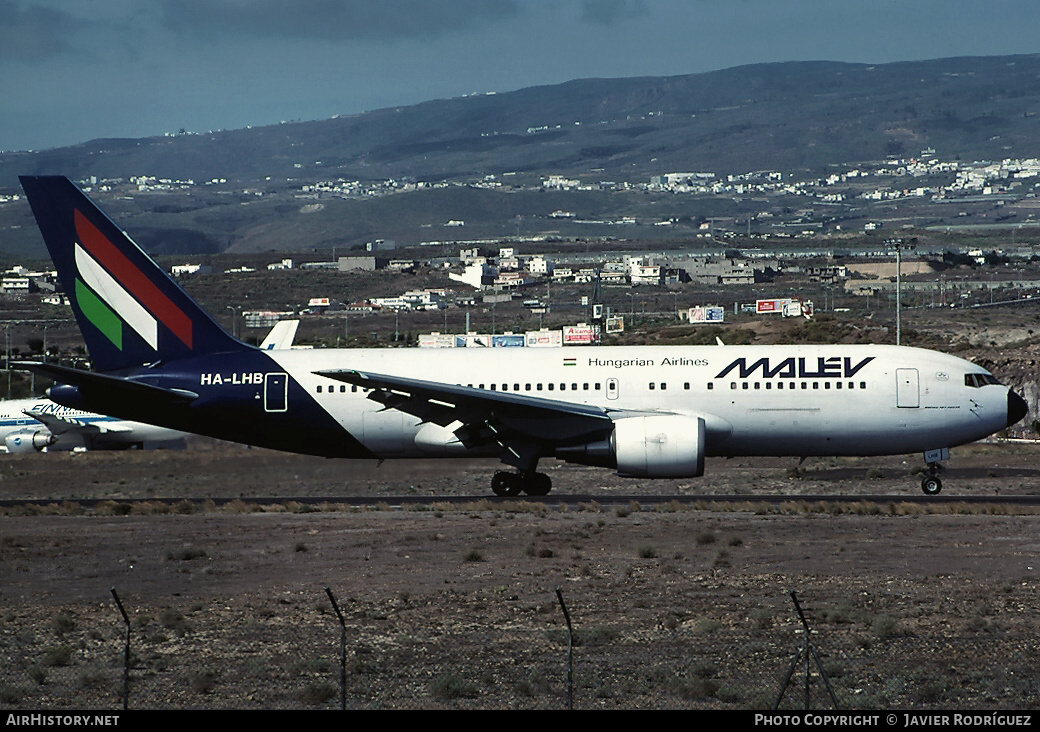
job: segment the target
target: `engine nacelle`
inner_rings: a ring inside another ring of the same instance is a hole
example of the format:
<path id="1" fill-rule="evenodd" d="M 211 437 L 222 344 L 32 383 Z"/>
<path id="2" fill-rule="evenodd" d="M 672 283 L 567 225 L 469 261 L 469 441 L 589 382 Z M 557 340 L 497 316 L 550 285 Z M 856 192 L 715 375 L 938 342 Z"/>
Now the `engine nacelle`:
<path id="1" fill-rule="evenodd" d="M 677 415 L 655 415 L 622 418 L 615 421 L 615 427 L 610 440 L 620 475 L 631 477 L 670 478 L 695 477 L 703 474 L 705 450 L 705 422 L 703 418 L 688 417 Z"/>
<path id="2" fill-rule="evenodd" d="M 56 443 L 56 437 L 47 430 L 25 430 L 9 434 L 5 439 L 5 443 L 8 453 L 25 453 L 42 450 Z"/>

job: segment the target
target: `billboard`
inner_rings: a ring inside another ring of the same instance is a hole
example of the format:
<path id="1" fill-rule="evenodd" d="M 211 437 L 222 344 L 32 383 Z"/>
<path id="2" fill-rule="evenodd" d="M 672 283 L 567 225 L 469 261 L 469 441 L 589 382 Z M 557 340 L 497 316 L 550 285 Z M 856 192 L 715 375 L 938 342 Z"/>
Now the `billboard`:
<path id="1" fill-rule="evenodd" d="M 762 299 L 756 300 L 756 307 L 755 311 L 757 314 L 774 313 L 783 314 L 786 304 L 793 301 L 789 298 L 778 298 L 776 299 Z"/>
<path id="2" fill-rule="evenodd" d="M 725 309 L 717 306 L 699 306 L 689 308 L 688 313 L 688 321 L 691 323 L 724 323 Z"/>
<path id="3" fill-rule="evenodd" d="M 585 345 L 599 342 L 598 331 L 594 326 L 585 324 L 580 324 L 573 326 L 564 326 L 562 333 L 563 341 L 563 345 Z"/>
<path id="4" fill-rule="evenodd" d="M 501 347 L 525 347 L 525 336 L 516 334 L 504 334 L 502 335 L 493 335 L 491 338 L 491 345 L 496 348 Z"/>
<path id="5" fill-rule="evenodd" d="M 805 314 L 811 316 L 812 312 L 812 303 L 807 301 L 804 305 L 800 300 L 789 298 L 775 298 L 777 299 L 757 300 L 755 312 L 759 314 L 770 313 L 777 313 L 781 314 L 785 317 L 797 317 Z"/>
<path id="6" fill-rule="evenodd" d="M 454 335 L 455 343 L 455 347 L 460 348 L 464 347 L 477 348 L 487 348 L 491 346 L 491 335 Z"/>
<path id="7" fill-rule="evenodd" d="M 455 347 L 455 337 L 450 334 L 433 333 L 431 334 L 421 334 L 419 337 L 419 348 L 451 348 Z"/>
<path id="8" fill-rule="evenodd" d="M 624 321 L 623 316 L 618 316 L 616 317 L 611 317 L 606 319 L 605 326 L 607 334 L 624 332 Z"/>
<path id="9" fill-rule="evenodd" d="M 563 344 L 561 331 L 557 330 L 540 330 L 538 331 L 530 331 L 525 334 L 526 347 L 559 347 Z"/>

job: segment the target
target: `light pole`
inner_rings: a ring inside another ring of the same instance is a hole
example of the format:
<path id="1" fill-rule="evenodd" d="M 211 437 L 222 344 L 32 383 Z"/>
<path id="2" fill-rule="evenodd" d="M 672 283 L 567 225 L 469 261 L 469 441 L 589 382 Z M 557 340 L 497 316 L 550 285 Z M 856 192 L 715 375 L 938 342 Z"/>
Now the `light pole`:
<path id="1" fill-rule="evenodd" d="M 901 345 L 901 252 L 903 248 L 914 249 L 917 241 L 914 237 L 907 242 L 900 238 L 886 239 L 886 245 L 895 249 L 897 266 L 896 275 L 896 346 Z"/>
<path id="2" fill-rule="evenodd" d="M 231 330 L 232 334 L 235 338 L 238 338 L 237 327 L 237 314 L 234 306 L 229 305 L 225 308 L 230 310 L 232 314 Z"/>
<path id="3" fill-rule="evenodd" d="M 11 350 L 11 345 L 10 324 L 8 323 L 5 327 L 5 346 L 6 350 L 5 361 L 5 367 L 7 371 L 7 399 L 11 399 L 12 380 L 12 376 L 10 364 Z"/>

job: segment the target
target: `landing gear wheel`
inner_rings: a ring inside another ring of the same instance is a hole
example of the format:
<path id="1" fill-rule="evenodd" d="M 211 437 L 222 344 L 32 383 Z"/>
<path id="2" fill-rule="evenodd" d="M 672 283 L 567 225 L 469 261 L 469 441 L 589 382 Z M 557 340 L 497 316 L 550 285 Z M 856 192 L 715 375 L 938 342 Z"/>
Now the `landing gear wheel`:
<path id="1" fill-rule="evenodd" d="M 530 496 L 545 496 L 551 491 L 552 483 L 550 478 L 546 475 L 542 473 L 536 473 L 525 478 L 524 485 L 524 492 Z"/>
<path id="2" fill-rule="evenodd" d="M 927 476 L 922 479 L 921 486 L 923 492 L 927 495 L 937 495 L 941 492 L 942 486 L 941 480 L 935 476 Z"/>
<path id="3" fill-rule="evenodd" d="M 521 491 L 521 483 L 519 475 L 513 473 L 502 471 L 498 471 L 493 477 L 491 483 L 492 490 L 497 496 L 508 497 L 519 495 Z"/>

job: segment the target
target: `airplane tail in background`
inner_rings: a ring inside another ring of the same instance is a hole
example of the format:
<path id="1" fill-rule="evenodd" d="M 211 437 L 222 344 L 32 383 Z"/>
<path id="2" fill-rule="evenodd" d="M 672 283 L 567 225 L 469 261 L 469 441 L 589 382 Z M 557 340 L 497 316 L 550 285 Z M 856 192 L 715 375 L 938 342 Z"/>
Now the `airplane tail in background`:
<path id="1" fill-rule="evenodd" d="M 21 182 L 73 310 L 96 371 L 111 372 L 160 361 L 165 362 L 209 354 L 254 350 L 226 332 L 161 268 L 68 179 L 62 176 L 21 176 Z"/>

